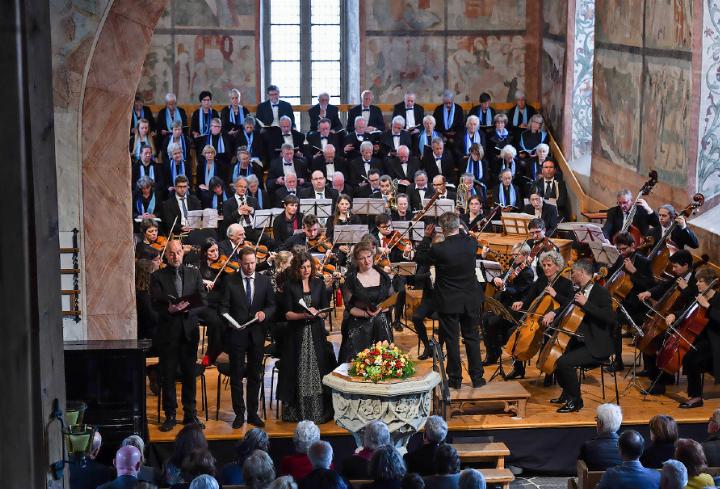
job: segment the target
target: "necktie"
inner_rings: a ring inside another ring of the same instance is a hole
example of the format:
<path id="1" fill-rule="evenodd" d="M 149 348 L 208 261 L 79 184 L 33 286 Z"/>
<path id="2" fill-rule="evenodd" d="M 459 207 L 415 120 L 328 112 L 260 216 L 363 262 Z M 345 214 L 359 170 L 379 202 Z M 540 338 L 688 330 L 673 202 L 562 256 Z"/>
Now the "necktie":
<path id="1" fill-rule="evenodd" d="M 176 268 L 175 271 L 175 283 L 176 293 L 178 298 L 182 296 L 182 288 L 183 290 L 182 281 L 182 277 L 180 272 L 180 268 Z"/>
<path id="2" fill-rule="evenodd" d="M 319 192 L 316 192 L 316 198 L 318 199 L 322 199 L 324 198 L 323 193 Z"/>
<path id="3" fill-rule="evenodd" d="M 546 183 L 545 198 L 553 198 L 554 196 L 554 189 L 553 182 L 551 181 L 547 181 Z"/>
<path id="4" fill-rule="evenodd" d="M 187 219 L 188 214 L 188 210 L 185 201 L 186 197 L 182 197 L 181 200 L 181 211 L 184 219 Z"/>
<path id="5" fill-rule="evenodd" d="M 274 107 L 278 107 L 278 104 L 271 104 L 273 108 Z"/>
<path id="6" fill-rule="evenodd" d="M 251 277 L 245 277 L 245 288 L 246 296 L 249 306 L 252 302 Z"/>

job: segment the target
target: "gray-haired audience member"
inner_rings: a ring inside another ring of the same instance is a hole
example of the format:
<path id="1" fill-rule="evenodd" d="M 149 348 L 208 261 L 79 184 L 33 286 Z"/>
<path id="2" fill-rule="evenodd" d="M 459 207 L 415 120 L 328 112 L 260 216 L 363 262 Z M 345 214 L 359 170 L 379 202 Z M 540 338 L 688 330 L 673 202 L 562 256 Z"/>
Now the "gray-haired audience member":
<path id="1" fill-rule="evenodd" d="M 331 469 L 333 454 L 333 450 L 331 445 L 327 442 L 320 440 L 313 443 L 308 450 L 308 456 L 313 468 L 312 472 L 298 482 L 299 489 L 346 489 L 350 485 L 344 481 L 338 473 Z"/>
<path id="2" fill-rule="evenodd" d="M 83 463 L 72 463 L 69 465 L 70 483 L 70 487 L 81 489 L 96 489 L 98 486 L 114 479 L 115 475 L 115 471 L 109 466 L 97 462 L 96 458 L 102 446 L 102 435 L 96 430 L 91 446 L 90 452 Z M 72 462 L 76 462 L 74 456 Z"/>
<path id="3" fill-rule="evenodd" d="M 271 484 L 267 486 L 267 489 L 298 489 L 298 487 L 293 478 L 294 477 L 287 475 L 289 476 L 281 476 L 274 480 Z"/>
<path id="4" fill-rule="evenodd" d="M 392 445 L 384 445 L 376 449 L 370 461 L 368 475 L 373 482 L 365 486 L 365 489 L 377 489 L 395 486 L 401 481 L 406 474 L 406 468 L 400 453 Z"/>
<path id="5" fill-rule="evenodd" d="M 448 432 L 447 424 L 443 418 L 439 416 L 430 416 L 427 420 L 425 425 L 423 437 L 423 445 L 416 450 L 407 453 L 404 458 L 409 472 L 414 472 L 424 476 L 434 475 L 434 458 L 435 452 L 440 443 L 444 441 Z"/>
<path id="6" fill-rule="evenodd" d="M 462 471 L 460 475 L 458 485 L 458 489 L 486 489 L 486 482 L 484 477 L 482 473 L 477 470 L 469 468 Z"/>
<path id="7" fill-rule="evenodd" d="M 688 482 L 688 477 L 687 470 L 684 464 L 677 460 L 673 459 L 669 459 L 663 463 L 660 481 L 660 489 L 684 489 Z"/>
<path id="8" fill-rule="evenodd" d="M 192 480 L 190 484 L 189 489 L 219 489 L 219 485 L 216 479 L 210 475 L 202 474 Z"/>
<path id="9" fill-rule="evenodd" d="M 297 425 L 293 437 L 293 441 L 295 450 L 294 454 L 285 456 L 281 461 L 278 473 L 282 475 L 291 475 L 297 481 L 299 481 L 308 475 L 313 469 L 307 454 L 308 450 L 313 443 L 320 440 L 320 432 L 318 426 L 310 420 L 302 420 Z"/>
<path id="10" fill-rule="evenodd" d="M 707 431 L 709 435 L 707 439 L 702 445 L 707 461 L 708 467 L 716 467 L 720 466 L 720 408 L 715 409 L 708 422 Z"/>
<path id="11" fill-rule="evenodd" d="M 605 403 L 597 407 L 596 414 L 596 425 L 597 435 L 593 438 L 583 443 L 579 452 L 578 459 L 584 461 L 590 470 L 596 471 L 605 470 L 620 464 L 622 460 L 620 456 L 618 445 L 618 431 L 622 422 L 622 412 L 619 406 L 611 403 Z"/>
<path id="12" fill-rule="evenodd" d="M 255 450 L 248 456 L 243 465 L 243 476 L 248 489 L 265 489 L 275 478 L 275 472 L 272 460 L 268 454 L 261 450 Z"/>
<path id="13" fill-rule="evenodd" d="M 255 450 L 269 451 L 269 438 L 266 432 L 262 429 L 257 427 L 246 432 L 243 438 L 236 446 L 235 460 L 222 467 L 220 478 L 221 482 L 225 485 L 236 485 L 243 484 L 244 480 L 242 476 L 242 466 L 247 457 Z"/>
<path id="14" fill-rule="evenodd" d="M 391 437 L 387 426 L 383 421 L 376 420 L 369 423 L 365 428 L 363 434 L 363 449 L 343 461 L 342 472 L 343 476 L 351 480 L 360 480 L 368 477 L 368 464 L 374 452 L 379 446 L 391 444 Z"/>

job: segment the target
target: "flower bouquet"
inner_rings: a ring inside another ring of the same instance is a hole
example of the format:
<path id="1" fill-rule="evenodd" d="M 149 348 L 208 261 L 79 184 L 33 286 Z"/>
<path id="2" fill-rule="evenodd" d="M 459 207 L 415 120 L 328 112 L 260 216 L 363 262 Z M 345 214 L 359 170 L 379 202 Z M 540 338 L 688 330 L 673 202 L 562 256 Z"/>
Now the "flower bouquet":
<path id="1" fill-rule="evenodd" d="M 404 379 L 412 376 L 415 372 L 414 364 L 409 358 L 406 353 L 401 352 L 399 348 L 393 343 L 382 341 L 358 353 L 351 363 L 351 367 L 348 371 L 350 375 L 369 380 L 375 383 L 386 380 L 397 379 Z"/>

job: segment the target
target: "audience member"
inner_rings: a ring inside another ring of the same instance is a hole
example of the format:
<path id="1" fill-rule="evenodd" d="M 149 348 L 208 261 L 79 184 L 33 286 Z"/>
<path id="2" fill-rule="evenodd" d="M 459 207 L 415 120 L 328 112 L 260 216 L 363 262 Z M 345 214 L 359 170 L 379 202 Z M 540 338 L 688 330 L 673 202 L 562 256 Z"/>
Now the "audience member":
<path id="1" fill-rule="evenodd" d="M 677 440 L 676 444 L 675 459 L 681 462 L 687 470 L 688 481 L 685 489 L 702 489 L 709 486 L 715 488 L 715 483 L 713 477 L 705 472 L 707 465 L 706 457 L 701 444 L 695 440 L 685 438 Z"/>
<path id="2" fill-rule="evenodd" d="M 406 468 L 400 453 L 391 445 L 385 445 L 377 448 L 370 461 L 368 474 L 372 482 L 364 486 L 365 489 L 399 489 L 401 485 L 402 480 L 406 474 Z"/>
<path id="3" fill-rule="evenodd" d="M 102 437 L 98 431 L 95 431 L 90 451 L 84 459 L 80 457 L 72 457 L 69 464 L 70 482 L 70 487 L 81 489 L 94 489 L 98 486 L 114 479 L 115 474 L 112 468 L 106 465 L 97 462 L 96 458 L 102 446 Z"/>
<path id="4" fill-rule="evenodd" d="M 640 460 L 644 467 L 660 469 L 665 461 L 673 458 L 675 451 L 675 447 L 678 437 L 678 428 L 676 422 L 672 417 L 665 415 L 655 415 L 649 422 L 651 444 L 645 450 Z"/>
<path id="5" fill-rule="evenodd" d="M 217 480 L 213 476 L 206 474 L 202 474 L 193 479 L 190 484 L 189 489 L 219 489 L 219 485 Z"/>
<path id="6" fill-rule="evenodd" d="M 245 433 L 244 437 L 236 446 L 235 460 L 227 464 L 222 467 L 220 479 L 223 484 L 229 484 L 236 485 L 244 483 L 242 472 L 243 463 L 250 454 L 255 450 L 269 451 L 269 438 L 266 432 L 260 428 L 253 428 Z"/>
<path id="7" fill-rule="evenodd" d="M 439 416 L 430 416 L 426 422 L 423 437 L 423 446 L 412 452 L 408 452 L 404 457 L 409 472 L 414 472 L 424 476 L 434 475 L 434 465 L 433 463 L 435 452 L 440 443 L 444 441 L 448 431 L 447 425 L 444 419 Z"/>
<path id="8" fill-rule="evenodd" d="M 183 461 L 188 454 L 197 449 L 207 449 L 207 442 L 201 426 L 194 424 L 188 424 L 183 427 L 175 438 L 174 449 L 173 453 L 166 463 L 163 472 L 163 477 L 164 483 L 170 486 L 179 482 L 183 482 L 181 470 Z"/>
<path id="9" fill-rule="evenodd" d="M 403 478 L 400 485 L 401 489 L 425 489 L 425 481 L 418 473 L 408 472 Z"/>
<path id="10" fill-rule="evenodd" d="M 133 489 L 137 486 L 138 480 L 137 476 L 142 466 L 142 455 L 136 447 L 132 446 L 123 446 L 117 451 L 113 461 L 117 474 L 117 478 L 98 487 L 98 489 Z"/>
<path id="11" fill-rule="evenodd" d="M 366 425 L 363 434 L 363 448 L 344 461 L 342 465 L 342 472 L 343 476 L 350 480 L 359 479 L 364 479 L 368 477 L 368 468 L 369 462 L 374 452 L 379 446 L 391 444 L 391 437 L 387 426 L 383 421 L 375 420 Z"/>
<path id="12" fill-rule="evenodd" d="M 157 469 L 146 465 L 145 455 L 144 457 L 145 444 L 144 440 L 138 435 L 130 435 L 121 442 L 121 446 L 134 446 L 140 451 L 141 455 L 142 468 L 140 470 L 137 477 L 139 481 L 146 481 L 157 485 L 161 479 L 161 475 Z"/>
<path id="13" fill-rule="evenodd" d="M 660 485 L 660 489 L 684 489 L 688 482 L 687 470 L 683 464 L 677 460 L 673 459 L 669 459 L 664 462 L 662 466 Z"/>
<path id="14" fill-rule="evenodd" d="M 597 471 L 602 470 L 606 470 L 622 463 L 618 448 L 618 431 L 622 422 L 622 412 L 619 406 L 611 403 L 599 405 L 596 411 L 596 422 L 597 436 L 583 443 L 581 447 L 578 459 L 584 461 L 590 470 Z"/>
<path id="15" fill-rule="evenodd" d="M 707 439 L 703 444 L 703 448 L 706 458 L 708 466 L 712 467 L 716 467 L 720 466 L 720 407 L 714 411 L 709 420 L 708 423 L 707 431 L 709 435 Z"/>
<path id="16" fill-rule="evenodd" d="M 653 469 L 649 469 L 642 466 L 639 459 L 642 454 L 644 445 L 644 439 L 637 431 L 631 430 L 623 432 L 619 437 L 618 442 L 622 463 L 615 467 L 608 469 L 602 477 L 595 489 L 654 489 L 659 487 L 660 475 L 658 471 Z"/>
<path id="17" fill-rule="evenodd" d="M 254 450 L 247 458 L 243 464 L 243 477 L 246 482 L 247 489 L 266 489 L 275 478 L 275 472 L 272 460 L 266 451 L 259 450 Z"/>
<path id="18" fill-rule="evenodd" d="M 455 448 L 451 445 L 444 443 L 435 450 L 434 463 L 435 475 L 425 477 L 425 489 L 458 489 L 460 470 L 460 458 Z"/>
<path id="19" fill-rule="evenodd" d="M 460 475 L 459 480 L 458 489 L 486 489 L 486 483 L 485 479 L 483 475 L 480 471 L 470 468 L 469 468 L 462 471 Z"/>
<path id="20" fill-rule="evenodd" d="M 216 462 L 214 457 L 210 452 L 208 448 L 200 448 L 192 451 L 185 457 L 182 463 L 182 477 L 184 481 L 192 481 L 197 477 L 204 474 L 215 477 L 216 473 Z M 171 486 L 171 489 L 186 489 L 190 487 L 190 482 L 179 482 Z"/>
<path id="21" fill-rule="evenodd" d="M 313 469 L 306 477 L 299 481 L 299 489 L 347 489 L 349 486 L 337 472 L 331 468 L 333 455 L 333 450 L 331 445 L 324 441 L 320 440 L 313 443 L 308 450 L 308 457 L 312 465 Z"/>
<path id="22" fill-rule="evenodd" d="M 284 475 L 292 475 L 297 482 L 307 476 L 312 470 L 312 465 L 307 455 L 307 451 L 313 443 L 320 440 L 320 432 L 318 427 L 313 421 L 304 420 L 297 424 L 293 437 L 293 442 L 295 450 L 294 454 L 285 456 L 281 461 L 279 469 L 279 474 Z"/>
<path id="23" fill-rule="evenodd" d="M 298 485 L 294 481 L 293 477 L 288 475 L 289 476 L 281 476 L 276 479 L 267 486 L 267 489 L 298 489 Z"/>

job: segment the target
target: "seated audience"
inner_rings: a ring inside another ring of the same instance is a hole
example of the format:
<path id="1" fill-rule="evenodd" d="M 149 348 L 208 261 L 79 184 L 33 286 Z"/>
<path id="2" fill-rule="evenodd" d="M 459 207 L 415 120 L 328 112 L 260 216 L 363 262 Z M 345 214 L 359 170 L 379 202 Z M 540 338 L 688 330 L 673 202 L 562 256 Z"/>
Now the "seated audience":
<path id="1" fill-rule="evenodd" d="M 401 489 L 425 489 L 425 482 L 423 478 L 419 474 L 415 473 L 406 473 L 402 480 L 400 485 Z"/>
<path id="2" fill-rule="evenodd" d="M 189 489 L 219 489 L 219 485 L 217 480 L 213 477 L 207 474 L 203 474 L 193 479 L 189 486 Z"/>
<path id="3" fill-rule="evenodd" d="M 375 420 L 366 425 L 363 432 L 363 448 L 344 461 L 342 465 L 342 472 L 343 476 L 350 480 L 355 480 L 366 479 L 368 476 L 368 467 L 370 459 L 377 448 L 391 443 L 391 437 L 387 426 L 383 421 Z"/>
<path id="4" fill-rule="evenodd" d="M 123 446 L 117 451 L 113 461 L 117 474 L 117 478 L 98 486 L 98 489 L 131 489 L 136 487 L 138 483 L 138 473 L 142 466 L 142 455 L 136 447 L 132 446 Z"/>
<path id="5" fill-rule="evenodd" d="M 197 477 L 204 474 L 214 477 L 216 474 L 216 462 L 214 457 L 210 452 L 208 448 L 198 448 L 190 452 L 184 459 L 182 463 L 182 475 L 183 481 L 191 481 Z M 191 482 L 179 482 L 172 485 L 170 489 L 185 489 L 189 488 Z"/>
<path id="6" fill-rule="evenodd" d="M 169 486 L 184 481 L 182 475 L 182 465 L 185 458 L 193 451 L 199 449 L 207 449 L 208 445 L 202 427 L 196 424 L 187 424 L 180 430 L 175 439 L 173 453 L 164 465 L 162 480 Z"/>
<path id="7" fill-rule="evenodd" d="M 715 409 L 709 420 L 707 430 L 709 436 L 703 444 L 703 448 L 707 461 L 709 467 L 716 467 L 720 466 L 720 408 Z"/>
<path id="8" fill-rule="evenodd" d="M 658 471 L 653 469 L 649 469 L 642 466 L 639 459 L 643 451 L 644 443 L 643 437 L 637 432 L 633 430 L 629 430 L 623 432 L 620 436 L 618 442 L 622 463 L 615 467 L 608 469 L 602 477 L 595 489 L 654 489 L 659 487 L 660 475 Z"/>
<path id="9" fill-rule="evenodd" d="M 584 461 L 590 470 L 595 471 L 606 470 L 623 462 L 619 452 L 618 445 L 618 431 L 622 422 L 622 412 L 619 406 L 611 403 L 606 403 L 597 407 L 596 414 L 596 422 L 597 436 L 583 443 L 581 447 L 578 459 Z"/>
<path id="10" fill-rule="evenodd" d="M 662 466 L 660 484 L 660 489 L 683 489 L 687 486 L 688 480 L 687 468 L 680 462 L 674 459 L 669 459 L 664 462 Z"/>
<path id="11" fill-rule="evenodd" d="M 651 444 L 647 446 L 640 460 L 644 467 L 660 469 L 666 460 L 673 458 L 675 451 L 675 445 L 678 439 L 678 428 L 676 422 L 672 417 L 665 415 L 655 415 L 649 422 Z"/>
<path id="12" fill-rule="evenodd" d="M 433 462 L 435 453 L 438 447 L 446 438 L 448 431 L 447 423 L 441 416 L 429 416 L 426 422 L 423 434 L 423 446 L 412 452 L 405 454 L 404 459 L 409 472 L 415 472 L 424 476 L 428 476 L 434 474 L 434 467 Z"/>
<path id="13" fill-rule="evenodd" d="M 299 481 L 298 485 L 300 489 L 347 489 L 349 485 L 336 471 L 331 468 L 332 464 L 333 452 L 332 446 L 324 441 L 320 440 L 313 443 L 308 450 L 308 457 L 312 465 L 313 470 L 306 477 Z"/>
<path id="14" fill-rule="evenodd" d="M 701 444 L 696 441 L 691 439 L 684 438 L 677 440 L 676 444 L 675 459 L 679 461 L 686 467 L 688 480 L 686 489 L 702 489 L 709 486 L 715 488 L 715 483 L 713 477 L 704 471 L 707 469 L 707 461 Z"/>
<path id="15" fill-rule="evenodd" d="M 435 475 L 425 477 L 425 489 L 455 489 L 458 487 L 460 472 L 460 458 L 455 448 L 451 445 L 444 443 L 435 450 L 434 465 Z"/>
<path id="16" fill-rule="evenodd" d="M 378 448 L 374 453 L 370 461 L 368 474 L 372 482 L 363 486 L 366 489 L 399 489 L 402 481 L 407 471 L 400 453 L 391 445 L 385 445 Z"/>
<path id="17" fill-rule="evenodd" d="M 266 451 L 259 450 L 254 450 L 248 457 L 243 464 L 243 477 L 245 481 L 247 489 L 265 489 L 272 483 L 275 478 L 275 472 L 272 460 Z"/>
<path id="18" fill-rule="evenodd" d="M 90 451 L 85 459 L 78 457 L 72 457 L 69 464 L 70 486 L 74 489 L 94 489 L 98 486 L 114 479 L 115 474 L 112 468 L 106 465 L 97 462 L 96 458 L 102 445 L 102 437 L 99 431 L 96 431 L 91 446 Z"/>
<path id="19" fill-rule="evenodd" d="M 281 476 L 277 478 L 267 486 L 267 489 L 298 489 L 298 485 L 295 482 L 292 476 Z"/>
<path id="20" fill-rule="evenodd" d="M 142 468 L 140 470 L 137 477 L 139 481 L 144 481 L 155 484 L 159 483 L 161 479 L 161 475 L 159 471 L 151 466 L 147 466 L 144 454 L 145 446 L 144 440 L 139 435 L 130 435 L 122 441 L 121 446 L 134 446 L 140 451 L 141 455 Z"/>
<path id="21" fill-rule="evenodd" d="M 245 433 L 244 437 L 236 446 L 235 460 L 227 464 L 222 467 L 220 479 L 223 484 L 229 484 L 238 485 L 244 483 L 242 467 L 245 461 L 253 451 L 260 450 L 268 452 L 269 448 L 269 438 L 266 432 L 260 428 L 254 428 Z"/>
<path id="22" fill-rule="evenodd" d="M 458 489 L 486 489 L 486 483 L 485 479 L 483 475 L 480 471 L 470 468 L 469 468 L 462 471 L 460 475 L 459 480 Z"/>
<path id="23" fill-rule="evenodd" d="M 295 450 L 294 454 L 285 456 L 281 461 L 278 473 L 284 475 L 292 475 L 297 482 L 307 476 L 312 470 L 312 465 L 308 457 L 307 452 L 310 446 L 315 442 L 320 440 L 320 432 L 318 427 L 313 421 L 303 420 L 297 424 L 293 437 L 293 442 Z"/>

